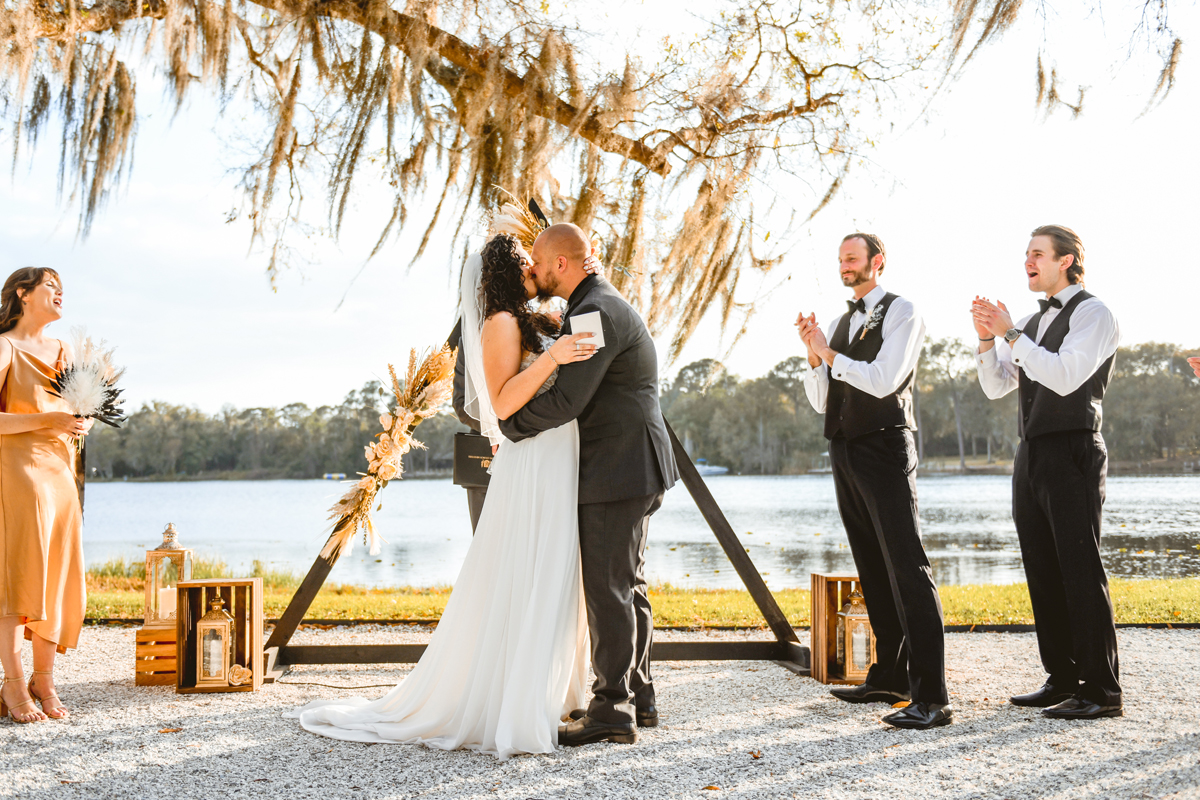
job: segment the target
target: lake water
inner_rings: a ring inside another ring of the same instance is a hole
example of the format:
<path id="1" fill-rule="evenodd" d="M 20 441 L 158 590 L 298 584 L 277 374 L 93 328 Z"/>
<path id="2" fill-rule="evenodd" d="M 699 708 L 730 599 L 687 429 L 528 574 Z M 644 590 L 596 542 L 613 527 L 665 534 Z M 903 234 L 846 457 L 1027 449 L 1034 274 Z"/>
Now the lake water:
<path id="1" fill-rule="evenodd" d="M 345 487 L 330 481 L 218 481 L 174 483 L 99 483 L 88 485 L 83 547 L 89 564 L 117 557 L 143 561 L 145 549 L 156 545 L 167 522 L 175 522 L 182 542 L 200 555 L 220 557 L 238 574 L 247 574 L 254 559 L 304 575 L 327 538 L 326 510 Z M 808 587 L 810 572 L 855 571 L 837 512 L 831 475 L 799 476 L 724 476 L 707 479 L 710 488 L 770 588 Z M 370 557 L 360 543 L 333 568 L 329 581 L 385 586 L 453 584 L 471 538 L 464 491 L 447 480 L 407 480 L 393 483 L 382 494 L 383 509 L 374 515 L 377 529 L 388 541 L 379 557 Z M 1024 580 L 1021 556 L 1010 514 L 1010 479 L 1005 476 L 919 477 L 918 490 L 925 544 L 938 584 L 1007 583 Z M 1126 577 L 1200 576 L 1200 478 L 1190 476 L 1110 477 L 1104 518 L 1103 559 L 1110 576 Z M 682 484 L 668 493 L 662 509 L 652 518 L 647 558 L 649 579 L 694 587 L 741 587 L 740 581 Z"/>

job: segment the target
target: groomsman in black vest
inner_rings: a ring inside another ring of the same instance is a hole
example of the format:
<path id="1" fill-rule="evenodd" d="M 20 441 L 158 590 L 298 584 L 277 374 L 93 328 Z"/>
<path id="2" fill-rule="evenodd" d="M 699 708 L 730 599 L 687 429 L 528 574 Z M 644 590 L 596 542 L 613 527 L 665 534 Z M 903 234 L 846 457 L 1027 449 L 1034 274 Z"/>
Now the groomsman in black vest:
<path id="1" fill-rule="evenodd" d="M 1084 249 L 1078 236 L 1068 228 L 1052 225 L 1033 230 L 1024 263 L 1029 290 L 1045 294 L 1038 312 L 1014 324 L 1005 306 L 977 297 L 971 308 L 980 344 L 976 363 L 982 390 L 993 400 L 1019 388 L 1019 428 L 1022 441 L 1015 456 L 1013 480 L 1013 516 L 1019 537 L 1034 615 L 1041 659 L 1049 678 L 1039 690 L 1010 698 L 1014 705 L 1043 708 L 1044 716 L 1063 719 L 1089 719 L 1123 714 L 1114 616 L 1099 547 L 1108 457 L 1101 431 L 1102 400 L 1113 371 L 1119 336 L 1118 322 L 1106 306 L 1082 287 Z"/>
<path id="2" fill-rule="evenodd" d="M 950 723 L 952 716 L 945 679 L 942 608 L 920 538 L 915 479 L 917 456 L 914 444 L 913 388 L 915 372 L 926 330 L 912 303 L 876 285 L 887 259 L 883 243 L 873 234 L 855 233 L 844 238 L 839 250 L 839 269 L 843 284 L 855 291 L 847 313 L 834 320 L 827 335 L 819 327 L 813 314 L 796 321 L 812 368 L 805 380 L 806 393 L 815 410 L 825 413 L 825 426 L 839 509 L 855 561 L 876 642 L 876 658 L 863 685 L 833 688 L 834 697 L 853 703 L 912 701 L 907 707 L 883 717 L 883 721 L 900 728 L 926 729 Z"/>

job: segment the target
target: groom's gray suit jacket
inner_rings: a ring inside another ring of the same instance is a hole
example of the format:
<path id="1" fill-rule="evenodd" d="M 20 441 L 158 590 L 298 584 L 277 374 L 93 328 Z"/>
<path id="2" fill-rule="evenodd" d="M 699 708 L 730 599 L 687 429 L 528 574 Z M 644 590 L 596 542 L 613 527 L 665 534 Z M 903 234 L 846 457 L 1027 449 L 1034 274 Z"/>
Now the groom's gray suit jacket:
<path id="1" fill-rule="evenodd" d="M 579 504 L 609 502 L 653 494 L 671 488 L 679 477 L 658 398 L 657 354 L 650 334 L 641 317 L 608 281 L 590 274 L 572 292 L 564 318 L 563 332 L 570 333 L 570 317 L 598 310 L 602 321 L 605 345 L 590 359 L 561 366 L 554 386 L 499 424 L 503 433 L 510 441 L 519 441 L 578 419 L 580 441 Z"/>

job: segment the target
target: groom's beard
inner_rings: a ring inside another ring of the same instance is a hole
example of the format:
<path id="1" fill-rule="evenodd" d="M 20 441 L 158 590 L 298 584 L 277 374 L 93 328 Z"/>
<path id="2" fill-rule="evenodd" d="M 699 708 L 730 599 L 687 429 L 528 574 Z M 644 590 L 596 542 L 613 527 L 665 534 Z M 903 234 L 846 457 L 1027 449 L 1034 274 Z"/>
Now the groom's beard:
<path id="1" fill-rule="evenodd" d="M 552 275 L 540 280 L 535 276 L 536 299 L 546 301 L 556 296 L 555 293 L 558 287 L 558 281 Z"/>

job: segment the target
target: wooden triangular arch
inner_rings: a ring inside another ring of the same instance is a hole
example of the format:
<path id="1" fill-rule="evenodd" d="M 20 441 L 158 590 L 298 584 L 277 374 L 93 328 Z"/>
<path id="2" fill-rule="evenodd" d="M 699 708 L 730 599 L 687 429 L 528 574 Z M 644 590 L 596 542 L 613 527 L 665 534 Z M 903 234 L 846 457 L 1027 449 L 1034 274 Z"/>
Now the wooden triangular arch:
<path id="1" fill-rule="evenodd" d="M 667 428 L 682 481 L 762 614 L 777 641 L 771 642 L 660 642 L 653 645 L 652 660 L 774 660 L 784 662 L 797 673 L 808 674 L 811 663 L 809 648 L 800 644 L 797 635 L 773 596 L 673 430 L 667 421 Z M 266 678 L 271 681 L 292 664 L 395 663 L 412 663 L 418 660 L 425 645 L 294 646 L 289 643 L 339 556 L 335 553 L 327 558 L 319 555 L 274 628 L 265 648 Z"/>

